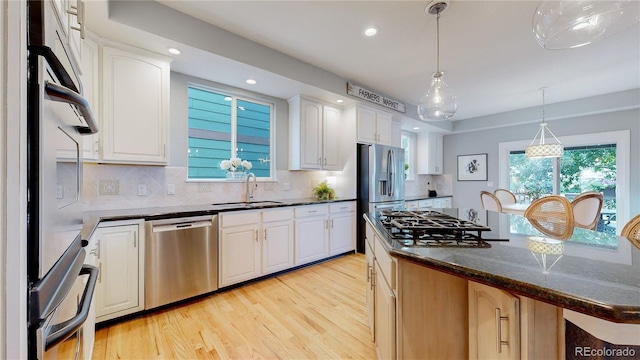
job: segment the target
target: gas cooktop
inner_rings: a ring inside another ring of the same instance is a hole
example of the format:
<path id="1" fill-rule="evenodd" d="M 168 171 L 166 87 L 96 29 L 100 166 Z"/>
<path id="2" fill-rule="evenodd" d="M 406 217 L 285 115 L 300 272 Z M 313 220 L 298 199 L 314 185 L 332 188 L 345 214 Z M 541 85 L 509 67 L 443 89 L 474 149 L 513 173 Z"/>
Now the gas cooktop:
<path id="1" fill-rule="evenodd" d="M 407 247 L 452 247 L 485 248 L 492 246 L 481 237 L 483 231 L 492 231 L 489 227 L 465 220 L 460 219 L 437 211 L 425 210 L 380 210 L 380 220 L 391 237 Z"/>

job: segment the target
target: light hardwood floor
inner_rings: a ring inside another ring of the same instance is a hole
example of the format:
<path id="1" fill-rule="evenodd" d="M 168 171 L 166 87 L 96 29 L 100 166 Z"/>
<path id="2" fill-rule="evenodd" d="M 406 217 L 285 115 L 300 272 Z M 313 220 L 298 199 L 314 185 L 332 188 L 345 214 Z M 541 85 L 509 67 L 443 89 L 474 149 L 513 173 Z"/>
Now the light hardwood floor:
<path id="1" fill-rule="evenodd" d="M 97 331 L 93 359 L 337 359 L 375 359 L 375 352 L 369 329 L 365 305 L 364 254 L 352 254 L 204 298 L 135 318 Z"/>

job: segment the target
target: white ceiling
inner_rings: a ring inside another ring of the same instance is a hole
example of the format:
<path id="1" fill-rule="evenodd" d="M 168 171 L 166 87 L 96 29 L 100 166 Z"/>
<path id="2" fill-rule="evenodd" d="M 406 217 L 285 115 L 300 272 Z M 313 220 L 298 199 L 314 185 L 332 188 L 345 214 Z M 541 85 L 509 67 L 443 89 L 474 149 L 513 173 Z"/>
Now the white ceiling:
<path id="1" fill-rule="evenodd" d="M 445 80 L 459 97 L 459 108 L 454 121 L 537 106 L 541 103 L 540 87 L 548 87 L 546 94 L 547 103 L 552 103 L 640 88 L 640 25 L 636 25 L 623 32 L 584 47 L 566 50 L 545 50 L 535 41 L 531 28 L 531 21 L 538 1 L 468 1 L 454 0 L 440 18 L 441 69 L 445 71 Z M 429 1 L 217 1 L 156 0 L 161 4 L 209 23 L 406 103 L 416 105 L 428 86 L 431 74 L 436 70 L 435 18 L 424 11 Z M 328 94 L 324 91 L 284 77 L 108 20 L 105 0 L 88 0 L 87 5 L 88 28 L 99 35 L 165 54 L 168 46 L 177 46 L 184 52 L 171 63 L 173 70 L 238 87 L 248 88 L 244 81 L 248 76 L 256 76 L 261 82 L 251 90 L 282 98 L 302 92 L 329 100 L 345 94 Z M 374 39 L 361 36 L 363 27 L 376 24 L 382 31 Z"/>

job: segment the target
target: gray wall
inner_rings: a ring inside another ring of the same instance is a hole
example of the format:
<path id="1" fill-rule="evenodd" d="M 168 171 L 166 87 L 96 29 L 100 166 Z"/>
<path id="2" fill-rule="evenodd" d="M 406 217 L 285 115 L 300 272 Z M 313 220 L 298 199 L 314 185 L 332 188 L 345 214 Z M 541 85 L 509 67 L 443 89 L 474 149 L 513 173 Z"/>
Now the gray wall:
<path id="1" fill-rule="evenodd" d="M 288 102 L 284 100 L 206 80 L 171 71 L 170 136 L 170 153 L 169 166 L 176 167 L 187 167 L 188 133 L 188 101 L 187 88 L 190 83 L 209 87 L 236 95 L 273 103 L 276 121 L 275 125 L 276 131 L 275 149 L 277 156 L 272 155 L 272 158 L 276 158 L 276 169 L 285 171 L 288 167 Z"/>
<path id="2" fill-rule="evenodd" d="M 499 180 L 498 157 L 498 143 L 503 142 L 525 140 L 531 140 L 539 127 L 538 122 L 481 130 L 444 136 L 444 171 L 453 175 L 453 185 L 454 205 L 460 207 L 481 207 L 479 192 L 483 190 L 494 190 L 498 185 Z M 549 121 L 549 127 L 557 137 L 565 136 L 622 130 L 630 130 L 630 197 L 630 214 L 634 216 L 640 212 L 640 165 L 640 109 L 632 109 L 602 114 L 581 116 L 553 121 Z M 457 181 L 457 155 L 472 154 L 477 153 L 488 153 L 488 181 L 493 183 L 494 187 L 488 188 L 486 181 Z M 519 119 L 513 119 L 517 123 Z"/>

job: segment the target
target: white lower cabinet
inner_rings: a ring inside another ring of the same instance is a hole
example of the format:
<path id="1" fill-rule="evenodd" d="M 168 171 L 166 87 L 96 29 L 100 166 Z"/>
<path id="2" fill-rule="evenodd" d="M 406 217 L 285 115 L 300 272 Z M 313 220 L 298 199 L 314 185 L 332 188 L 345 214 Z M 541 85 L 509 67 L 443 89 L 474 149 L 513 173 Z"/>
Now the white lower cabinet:
<path id="1" fill-rule="evenodd" d="M 96 322 L 104 321 L 143 310 L 144 306 L 144 247 L 143 220 L 137 220 L 133 222 L 107 222 L 97 228 L 91 241 L 95 241 L 96 256 L 96 265 L 100 271 L 95 291 Z"/>
<path id="2" fill-rule="evenodd" d="M 267 274 L 287 269 L 294 266 L 294 236 L 293 209 L 275 209 L 273 210 L 267 210 L 263 211 L 263 221 L 262 225 L 263 229 L 262 250 L 262 273 Z"/>
<path id="3" fill-rule="evenodd" d="M 261 211 L 239 211 L 241 212 L 225 213 L 221 214 L 219 222 L 220 226 L 220 234 L 219 247 L 220 259 L 219 263 L 220 269 L 220 287 L 226 286 L 255 278 L 261 274 L 260 261 L 261 263 L 259 236 Z"/>
<path id="4" fill-rule="evenodd" d="M 355 216 L 356 204 L 355 202 L 342 202 L 338 203 L 330 204 L 329 251 L 329 255 L 335 255 L 351 251 L 355 249 L 356 231 L 356 220 Z"/>
<path id="5" fill-rule="evenodd" d="M 297 207 L 294 209 L 295 217 L 295 265 L 299 265 L 322 259 L 329 256 L 329 217 L 328 219 L 329 206 L 325 204 L 321 205 L 310 205 Z"/>
<path id="6" fill-rule="evenodd" d="M 220 266 L 220 287 L 231 285 L 256 278 L 263 275 L 291 268 L 294 263 L 293 216 L 293 210 L 289 208 L 277 209 L 221 213 L 220 218 L 220 238 L 219 242 Z"/>

